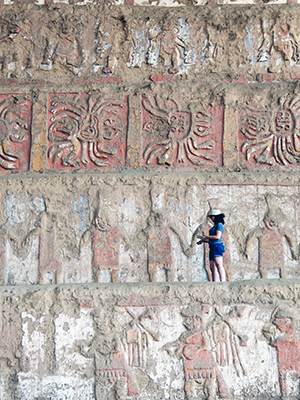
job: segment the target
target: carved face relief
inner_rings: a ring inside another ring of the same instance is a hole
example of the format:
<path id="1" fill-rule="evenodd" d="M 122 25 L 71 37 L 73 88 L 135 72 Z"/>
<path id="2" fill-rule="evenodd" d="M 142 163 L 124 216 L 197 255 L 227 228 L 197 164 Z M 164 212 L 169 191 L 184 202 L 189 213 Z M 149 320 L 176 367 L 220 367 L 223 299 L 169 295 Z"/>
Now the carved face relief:
<path id="1" fill-rule="evenodd" d="M 50 168 L 75 167 L 88 166 L 86 167 L 107 166 L 125 163 L 127 119 L 128 110 L 127 105 L 127 99 L 105 100 L 98 96 L 86 95 L 50 95 L 48 133 L 49 146 L 48 161 Z"/>
<path id="2" fill-rule="evenodd" d="M 106 112 L 104 115 L 102 125 L 103 134 L 103 138 L 107 140 L 112 140 L 118 136 L 122 133 L 121 122 L 120 118 L 118 116 L 111 112 Z"/>
<path id="3" fill-rule="evenodd" d="M 16 95 L 4 95 L 0 97 L 0 166 L 5 169 L 13 170 L 22 169 L 27 169 L 29 164 L 30 138 L 31 108 L 31 101 Z"/>
<path id="4" fill-rule="evenodd" d="M 196 316 L 186 316 L 183 322 L 184 327 L 188 330 L 192 331 L 195 330 L 200 329 L 200 328 L 202 324 L 201 318 Z"/>
<path id="5" fill-rule="evenodd" d="M 190 113 L 186 112 L 181 112 L 177 112 L 171 113 L 169 117 L 170 130 L 170 134 L 174 139 L 175 141 L 183 139 L 185 139 L 189 134 L 190 129 L 191 125 L 191 117 Z"/>
<path id="6" fill-rule="evenodd" d="M 274 115 L 274 121 L 275 131 L 278 137 L 279 136 L 285 136 L 293 132 L 295 125 L 294 119 L 292 114 L 290 110 L 288 109 L 279 109 Z"/>
<path id="7" fill-rule="evenodd" d="M 89 113 L 88 115 L 82 115 L 82 123 L 80 127 L 79 128 L 78 137 L 80 137 L 80 140 L 90 142 L 95 142 L 97 139 L 99 135 L 98 122 L 97 116 Z"/>
<path id="8" fill-rule="evenodd" d="M 300 165 L 300 138 L 299 133 L 300 123 L 299 98 L 296 97 L 291 99 L 283 98 L 278 99 L 279 106 L 275 110 L 251 106 L 241 112 L 245 115 L 241 118 L 240 125 L 240 131 L 241 153 L 244 153 L 246 160 L 246 166 L 252 166 L 256 164 L 278 165 Z"/>
<path id="9" fill-rule="evenodd" d="M 217 118 L 214 121 L 212 117 L 219 106 L 215 105 L 210 109 L 193 112 L 185 111 L 179 106 L 175 100 L 162 100 L 158 96 L 154 95 L 142 95 L 143 117 L 143 135 L 144 139 L 143 146 L 143 165 L 164 165 L 181 166 L 194 165 L 198 166 L 203 165 L 219 165 L 221 162 L 221 149 L 222 145 L 221 134 L 222 130 L 212 128 L 215 122 L 218 128 L 224 123 Z M 218 112 L 219 117 L 223 113 Z"/>

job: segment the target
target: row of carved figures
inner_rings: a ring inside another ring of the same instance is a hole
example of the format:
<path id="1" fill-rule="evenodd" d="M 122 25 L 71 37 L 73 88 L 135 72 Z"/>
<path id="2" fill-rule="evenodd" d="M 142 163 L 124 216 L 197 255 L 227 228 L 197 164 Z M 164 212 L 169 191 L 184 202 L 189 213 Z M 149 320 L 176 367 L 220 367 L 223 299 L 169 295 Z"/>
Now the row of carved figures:
<path id="1" fill-rule="evenodd" d="M 130 68 L 141 68 L 144 63 L 156 69 L 160 64 L 170 73 L 200 72 L 204 69 L 215 69 L 217 64 L 226 59 L 226 68 L 231 69 L 234 64 L 239 69 L 244 63 L 277 69 L 286 63 L 291 66 L 299 64 L 299 35 L 296 26 L 292 26 L 284 21 L 269 21 L 258 18 L 249 23 L 241 32 L 234 32 L 200 20 L 196 29 L 188 21 L 181 18 L 154 22 L 153 20 L 128 20 L 126 16 L 92 15 L 88 17 L 74 13 L 59 13 L 56 9 L 44 14 L 39 11 L 33 12 L 29 15 L 17 15 L 8 14 L 1 17 L 0 55 L 1 71 L 4 76 L 11 77 L 26 75 L 33 76 L 35 71 L 49 71 L 58 65 L 76 75 L 100 71 L 105 74 L 111 74 L 122 62 Z M 41 24 L 34 23 L 37 18 L 41 18 Z M 18 46 L 23 47 L 19 51 Z"/>
<path id="2" fill-rule="evenodd" d="M 194 230 L 189 241 L 179 225 L 171 221 L 164 209 L 152 209 L 146 220 L 145 227 L 129 235 L 112 210 L 106 204 L 102 203 L 95 208 L 93 220 L 82 234 L 75 235 L 70 226 L 66 227 L 56 214 L 45 210 L 41 212 L 32 229 L 22 234 L 15 230 L 21 229 L 22 223 L 17 224 L 13 230 L 10 224 L 3 225 L 0 243 L 1 271 L 1 284 L 26 283 L 62 283 L 66 281 L 63 275 L 64 265 L 71 265 L 75 272 L 82 271 L 73 281 L 78 282 L 120 282 L 120 260 L 120 255 L 125 252 L 129 257 L 127 264 L 147 263 L 148 278 L 152 283 L 162 279 L 168 281 L 178 280 L 175 261 L 176 253 L 181 251 L 188 260 L 200 250 L 197 244 L 197 236 L 207 231 L 208 227 L 206 217 Z M 291 230 L 285 228 L 284 216 L 279 208 L 275 207 L 276 197 L 266 196 L 267 211 L 263 219 L 263 225 L 246 232 L 242 225 L 229 225 L 224 234 L 224 240 L 226 248 L 224 259 L 228 281 L 232 275 L 232 264 L 231 249 L 229 237 L 234 241 L 240 260 L 247 262 L 251 254 L 250 248 L 253 241 L 257 239 L 259 256 L 258 263 L 258 271 L 261 278 L 267 278 L 270 269 L 279 271 L 280 278 L 286 277 L 284 249 L 287 244 L 292 260 L 298 260 L 299 255 L 298 246 Z M 207 252 L 206 249 L 203 253 L 203 265 L 207 274 L 207 279 L 211 281 L 211 273 L 208 267 Z M 174 250 L 173 240 L 180 244 L 178 250 Z M 147 260 L 143 262 L 143 255 L 146 251 Z M 31 272 L 25 272 L 30 265 Z"/>
<path id="3" fill-rule="evenodd" d="M 37 319 L 37 313 L 34 309 L 22 313 L 24 338 L 22 342 L 25 351 L 33 347 L 36 330 L 40 330 L 39 338 L 49 351 L 44 359 L 43 371 L 61 370 L 57 363 L 61 356 L 62 371 L 78 372 L 76 368 L 84 366 L 87 374 L 93 380 L 96 397 L 111 400 L 124 400 L 130 397 L 138 398 L 146 391 L 140 373 L 152 382 L 171 381 L 181 375 L 183 380 L 176 387 L 184 396 L 184 400 L 227 398 L 232 398 L 234 391 L 260 394 L 270 392 L 274 396 L 281 394 L 285 399 L 292 395 L 299 395 L 298 383 L 300 378 L 300 349 L 298 312 L 295 308 L 286 306 L 272 306 L 261 308 L 246 304 L 239 304 L 232 306 L 213 305 L 205 303 L 193 303 L 186 307 L 153 305 L 149 306 L 143 305 L 133 306 L 127 298 L 128 305 L 114 307 L 111 315 L 104 309 L 94 308 L 92 303 L 85 303 L 85 316 L 82 320 L 85 329 L 67 329 L 70 319 L 73 327 L 80 326 L 80 318 L 68 318 L 68 312 L 59 314 L 60 323 L 50 324 L 45 322 L 34 324 Z M 41 363 L 40 354 L 43 350 L 43 345 L 32 354 L 33 363 L 28 359 L 23 361 L 27 368 L 23 375 L 24 381 L 28 376 L 32 383 L 34 374 L 42 377 L 40 370 L 34 368 Z M 64 326 L 64 347 L 55 352 L 55 347 L 62 343 L 57 328 Z M 65 299 L 65 304 L 69 310 L 71 302 L 76 303 L 71 296 Z M 3 332 L 9 332 L 9 323 L 5 320 L 3 326 Z M 260 383 L 258 374 L 266 375 L 266 380 Z M 28 320 L 33 321 L 30 332 L 27 327 Z M 166 390 L 173 391 L 174 387 L 166 385 Z M 60 312 L 63 305 L 57 300 Z M 154 385 L 154 395 L 159 385 Z M 51 307 L 52 313 L 55 313 L 55 307 Z M 109 318 L 113 318 L 113 323 L 109 323 Z M 277 354 L 277 361 L 272 361 Z M 178 328 L 173 330 L 174 323 Z M 258 391 L 254 388 L 261 385 Z M 177 371 L 176 375 L 169 371 Z"/>

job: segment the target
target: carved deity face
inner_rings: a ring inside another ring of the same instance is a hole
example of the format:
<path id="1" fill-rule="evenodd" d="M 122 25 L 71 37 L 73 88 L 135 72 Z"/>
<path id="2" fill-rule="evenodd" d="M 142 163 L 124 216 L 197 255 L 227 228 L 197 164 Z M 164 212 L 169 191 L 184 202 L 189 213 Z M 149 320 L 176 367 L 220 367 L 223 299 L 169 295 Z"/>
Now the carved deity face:
<path id="1" fill-rule="evenodd" d="M 117 116 L 112 112 L 106 112 L 102 121 L 103 138 L 107 140 L 111 140 L 113 139 L 120 134 L 121 134 L 121 126 L 120 118 Z"/>
<path id="2" fill-rule="evenodd" d="M 183 324 L 186 329 L 191 331 L 200 329 L 202 325 L 202 321 L 200 317 L 196 316 L 186 316 L 183 322 Z"/>
<path id="3" fill-rule="evenodd" d="M 12 123 L 8 124 L 4 119 L 0 118 L 0 143 L 3 143 L 8 137 L 11 141 L 20 143 L 25 141 L 28 137 L 27 124 L 23 121 L 18 118 L 12 121 Z"/>
<path id="4" fill-rule="evenodd" d="M 190 113 L 186 112 L 181 112 L 177 111 L 179 112 L 174 112 L 170 114 L 169 119 L 170 128 L 170 132 L 169 134 L 177 141 L 179 141 L 186 138 L 189 134 L 191 125 L 191 117 Z"/>
<path id="5" fill-rule="evenodd" d="M 295 125 L 294 119 L 292 114 L 290 110 L 288 109 L 280 109 L 275 113 L 274 117 L 274 121 L 275 131 L 278 137 L 279 136 L 285 136 L 290 134 L 293 132 Z"/>
<path id="6" fill-rule="evenodd" d="M 275 230 L 275 229 L 278 225 L 278 221 L 273 217 L 274 218 L 270 217 L 264 220 L 266 227 L 271 230 Z"/>
<path id="7" fill-rule="evenodd" d="M 90 142 L 94 142 L 98 137 L 99 136 L 98 125 L 98 120 L 96 116 L 92 114 L 89 114 L 85 116 L 82 116 L 82 123 L 80 131 L 80 136 L 81 140 Z"/>
<path id="8" fill-rule="evenodd" d="M 182 312 L 182 317 L 184 318 L 183 325 L 184 325 L 186 329 L 193 331 L 194 330 L 199 330 L 200 328 L 205 329 L 212 315 L 212 307 L 209 305 L 204 304 L 199 307 L 200 306 L 190 306 Z"/>

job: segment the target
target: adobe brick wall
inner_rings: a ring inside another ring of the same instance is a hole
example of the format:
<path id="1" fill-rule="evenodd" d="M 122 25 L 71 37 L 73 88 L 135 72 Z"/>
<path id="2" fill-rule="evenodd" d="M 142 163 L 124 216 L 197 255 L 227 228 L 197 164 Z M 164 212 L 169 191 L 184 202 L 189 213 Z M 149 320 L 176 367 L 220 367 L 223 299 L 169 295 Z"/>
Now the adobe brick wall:
<path id="1" fill-rule="evenodd" d="M 0 325 L 0 399 L 91 399 L 181 400 L 226 398 L 249 399 L 299 398 L 299 279 L 300 207 L 299 201 L 300 131 L 300 11 L 296 1 L 160 1 L 122 0 L 114 2 L 41 1 L 33 2 L 3 0 L 0 9 Z M 207 212 L 210 206 L 221 209 L 226 215 L 224 260 L 228 283 L 211 283 L 207 247 L 196 245 L 197 235 L 208 230 Z"/>
<path id="2" fill-rule="evenodd" d="M 143 284 L 114 285 L 96 284 L 66 286 L 42 285 L 38 287 L 26 286 L 2 288 L 0 292 L 2 321 L 1 360 L 1 399 L 33 399 L 41 398 L 92 399 L 193 399 L 216 398 L 261 399 L 298 398 L 299 360 L 299 341 L 296 332 L 299 328 L 299 283 L 291 280 L 273 281 L 262 280 L 236 283 Z"/>

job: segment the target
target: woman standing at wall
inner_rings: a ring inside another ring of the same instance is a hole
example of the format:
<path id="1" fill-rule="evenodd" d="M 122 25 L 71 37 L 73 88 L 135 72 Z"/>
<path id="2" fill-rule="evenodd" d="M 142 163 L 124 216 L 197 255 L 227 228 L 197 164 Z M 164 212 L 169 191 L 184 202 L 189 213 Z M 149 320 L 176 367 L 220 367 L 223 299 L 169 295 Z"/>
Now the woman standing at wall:
<path id="1" fill-rule="evenodd" d="M 225 247 L 222 241 L 222 238 L 224 230 L 224 221 L 225 215 L 217 209 L 211 209 L 208 214 L 208 217 L 213 221 L 214 225 L 209 231 L 209 234 L 202 236 L 200 241 L 196 243 L 201 245 L 204 241 L 209 243 L 209 254 L 210 268 L 212 272 L 213 282 L 226 282 L 226 275 L 225 270 L 223 264 L 223 254 L 225 251 Z"/>

